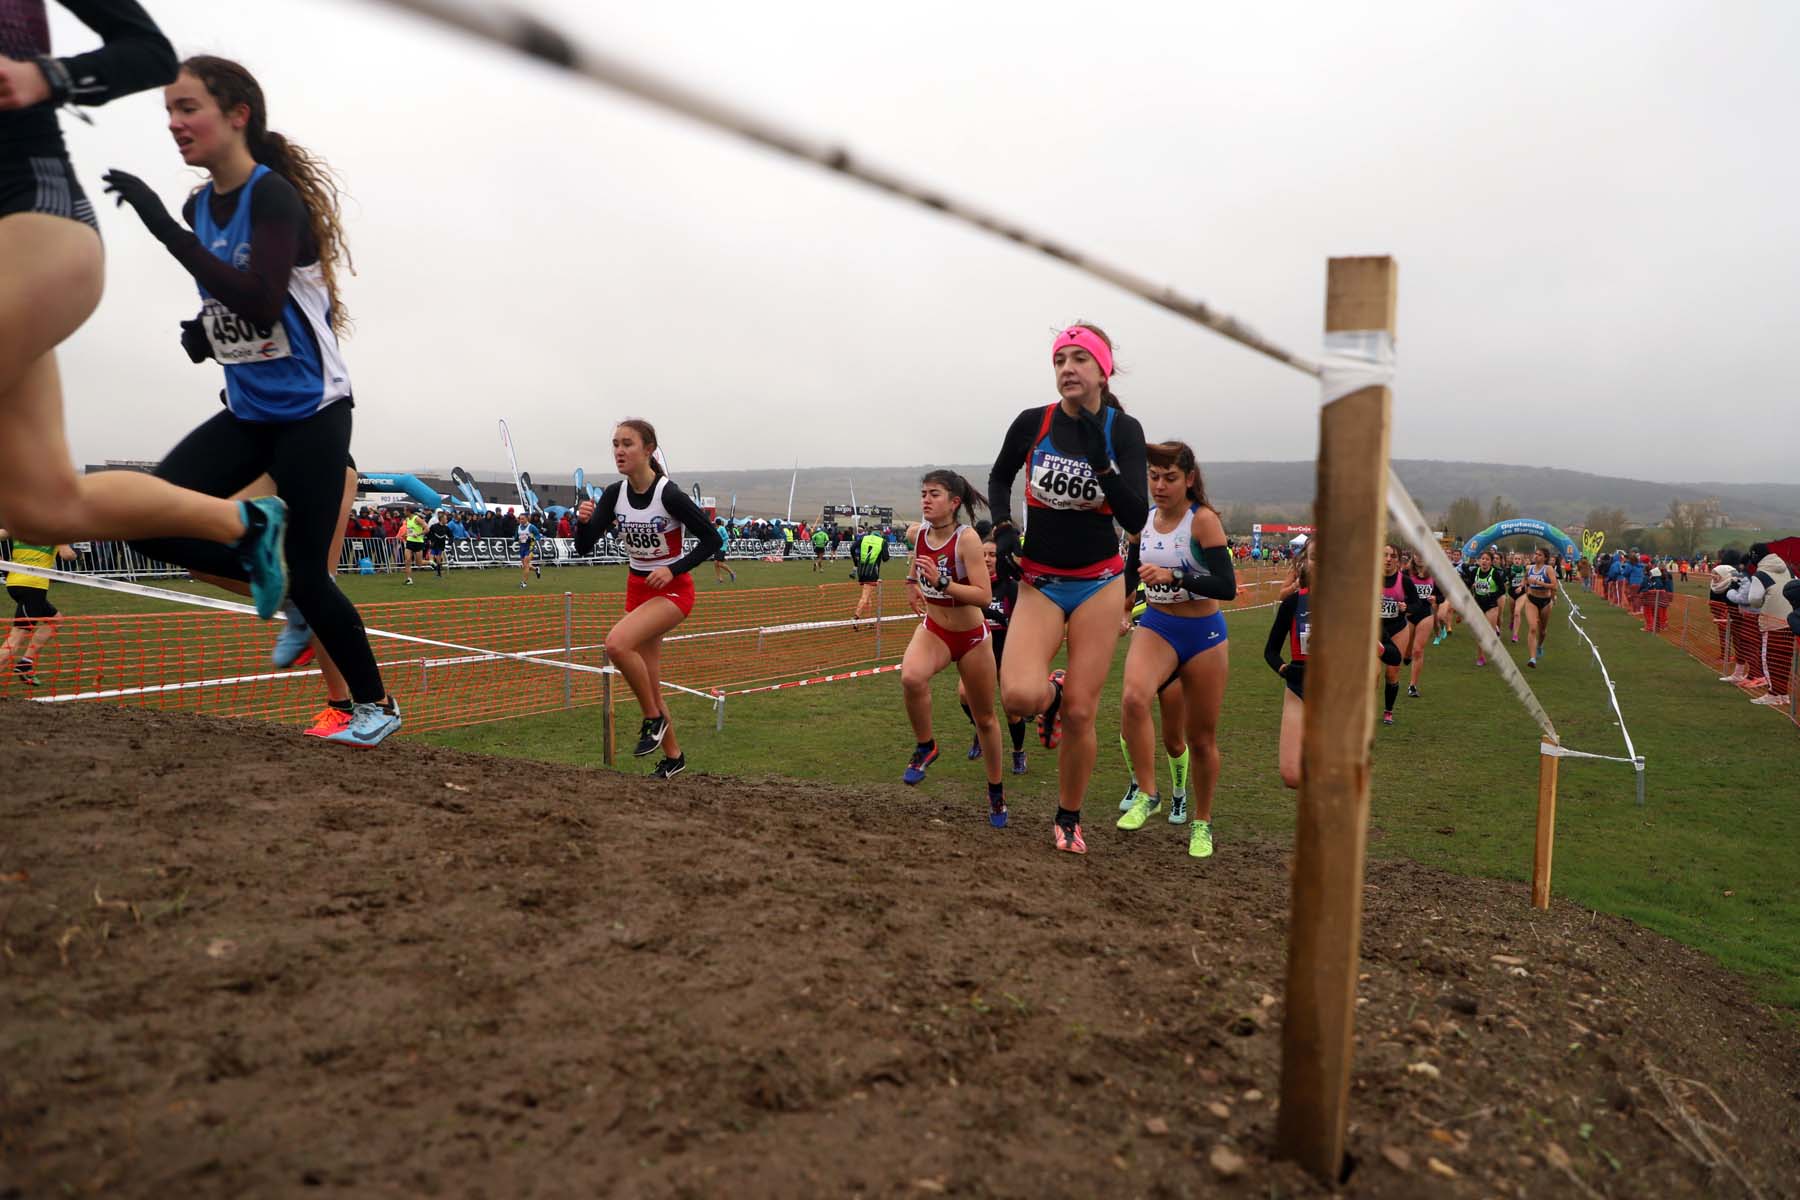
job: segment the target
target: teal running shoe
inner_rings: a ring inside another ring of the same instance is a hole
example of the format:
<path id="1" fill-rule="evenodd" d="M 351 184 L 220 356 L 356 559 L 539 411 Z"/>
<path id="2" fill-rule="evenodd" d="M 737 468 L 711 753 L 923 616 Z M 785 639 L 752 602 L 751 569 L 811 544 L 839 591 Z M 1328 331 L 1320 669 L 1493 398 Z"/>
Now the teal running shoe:
<path id="1" fill-rule="evenodd" d="M 354 704 L 349 722 L 341 729 L 322 740 L 362 748 L 373 747 L 400 728 L 402 723 L 399 707 L 390 700 L 383 702 Z"/>
<path id="2" fill-rule="evenodd" d="M 236 546 L 247 573 L 253 601 L 259 618 L 270 621 L 287 598 L 288 576 L 284 550 L 287 507 L 284 501 L 275 495 L 239 502 L 239 511 L 246 530 Z"/>
<path id="3" fill-rule="evenodd" d="M 290 599 L 282 608 L 285 623 L 277 638 L 272 654 L 272 661 L 278 668 L 285 668 L 295 665 L 310 644 L 314 634 L 304 617 Z"/>

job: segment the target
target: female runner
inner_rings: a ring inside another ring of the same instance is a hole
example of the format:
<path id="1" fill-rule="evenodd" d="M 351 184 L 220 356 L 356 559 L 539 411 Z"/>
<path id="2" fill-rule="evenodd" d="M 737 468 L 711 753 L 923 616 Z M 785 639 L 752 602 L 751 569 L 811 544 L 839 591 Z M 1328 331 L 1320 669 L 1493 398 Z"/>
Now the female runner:
<path id="1" fill-rule="evenodd" d="M 607 633 L 604 644 L 609 661 L 623 673 L 644 715 L 633 756 L 644 757 L 663 747 L 663 756 L 652 774 L 668 780 L 684 770 L 686 764 L 661 695 L 660 660 L 663 638 L 691 613 L 696 595 L 690 571 L 710 557 L 721 539 L 717 530 L 688 495 L 667 478 L 657 457 L 658 439 L 651 423 L 635 418 L 620 422 L 611 436 L 615 465 L 622 478 L 605 488 L 598 502 L 584 498 L 577 508 L 576 553 L 590 555 L 599 539 L 617 523 L 619 539 L 629 558 L 625 614 Z M 683 555 L 684 531 L 698 539 L 694 548 Z"/>
<path id="2" fill-rule="evenodd" d="M 905 705 L 917 743 L 902 779 L 906 784 L 917 785 L 939 753 L 932 730 L 930 682 L 944 667 L 955 664 L 959 675 L 959 695 L 976 726 L 986 773 L 990 823 L 996 828 L 1006 827 L 1007 813 L 1003 790 L 999 723 L 995 715 L 994 698 L 997 670 L 984 610 L 993 597 L 977 533 L 957 518 L 966 510 L 971 519 L 984 500 L 968 481 L 955 472 L 940 469 L 929 472 L 921 479 L 921 522 L 908 531 L 914 550 L 906 584 L 912 609 L 924 618 L 913 634 L 902 659 L 901 682 Z"/>
<path id="3" fill-rule="evenodd" d="M 145 182 L 117 169 L 106 174 L 107 191 L 132 207 L 149 230 L 195 279 L 204 304 L 200 317 L 183 325 L 182 343 L 195 363 L 214 357 L 224 368 L 228 407 L 191 432 L 155 470 L 159 478 L 225 497 L 267 473 L 289 508 L 286 550 L 293 601 L 349 684 L 353 703 L 352 721 L 328 741 L 370 747 L 400 728 L 400 712 L 387 692 L 357 611 L 336 584 L 327 562 L 342 533 L 341 502 L 352 429 L 352 389 L 336 340 L 349 321 L 338 296 L 337 266 L 349 262 L 339 217 L 337 184 L 322 160 L 267 128 L 264 93 L 248 71 L 230 60 L 203 55 L 186 60 L 164 96 L 171 132 L 184 163 L 206 169 L 211 180 L 190 197 L 182 212 L 192 231 L 171 217 Z M 148 555 L 214 576 L 243 578 L 237 558 L 214 544 L 185 539 L 138 539 L 133 545 Z"/>
<path id="4" fill-rule="evenodd" d="M 44 0 L 10 0 L 0 7 L 0 513 L 16 533 L 33 544 L 54 545 L 83 538 L 126 539 L 161 535 L 208 539 L 250 580 L 260 616 L 272 617 L 286 593 L 285 506 L 272 498 L 241 503 L 188 490 L 134 470 L 76 475 L 64 432 L 62 393 L 54 352 L 96 309 L 103 289 L 103 255 L 92 207 L 75 177 L 57 124 L 57 105 L 96 105 L 166 83 L 177 74 L 174 53 L 154 22 L 135 0 L 66 0 L 65 5 L 104 40 L 101 49 L 68 58 L 52 57 Z"/>
<path id="5" fill-rule="evenodd" d="M 1314 538 L 1297 564 L 1293 589 L 1284 588 L 1265 648 L 1265 660 L 1285 682 L 1277 764 L 1284 786 L 1297 789 L 1301 784 L 1304 728 L 1304 675 L 1310 643 L 1310 577 L 1316 543 Z M 1284 641 L 1289 651 L 1288 661 L 1283 662 L 1281 650 Z"/>
<path id="6" fill-rule="evenodd" d="M 1186 743 L 1193 762 L 1189 856 L 1202 859 L 1213 854 L 1212 805 L 1219 769 L 1216 730 L 1229 669 L 1228 634 L 1220 603 L 1236 598 L 1235 575 L 1221 520 L 1207 499 L 1193 451 L 1183 442 L 1164 442 L 1147 447 L 1148 490 L 1153 507 L 1135 542 L 1139 576 L 1145 584 L 1148 607 L 1127 652 L 1122 695 L 1122 725 L 1129 740 L 1134 778 L 1156 779 L 1149 704 L 1159 685 L 1178 672 L 1186 713 Z M 1116 823 L 1121 830 L 1135 830 L 1162 808 L 1159 795 L 1140 788 L 1134 806 Z"/>
<path id="7" fill-rule="evenodd" d="M 1511 606 L 1510 615 L 1507 619 L 1510 623 L 1512 643 L 1517 644 L 1526 605 L 1524 599 L 1525 594 L 1526 558 L 1522 552 L 1514 551 L 1509 556 L 1507 593 Z"/>
<path id="8" fill-rule="evenodd" d="M 1434 643 L 1433 633 L 1436 623 L 1436 608 L 1439 598 L 1430 567 L 1421 554 L 1415 552 L 1408 557 L 1408 578 L 1419 600 L 1418 607 L 1408 610 L 1403 661 L 1411 666 L 1407 693 L 1410 698 L 1420 698 L 1418 685 L 1426 649 Z"/>
<path id="9" fill-rule="evenodd" d="M 1001 562 L 991 533 L 982 543 L 982 554 L 990 586 L 991 597 L 984 611 L 997 669 L 1003 660 L 1007 627 L 1018 596 L 1018 570 L 1016 562 Z M 1027 757 L 1024 748 L 1025 720 L 1016 719 L 1007 721 L 1011 744 L 1011 770 L 1014 775 L 1023 775 L 1027 768 Z M 973 726 L 975 721 L 965 686 L 959 681 L 958 688 L 959 702 Z M 978 729 L 967 757 L 971 761 L 981 758 L 983 753 Z"/>
<path id="10" fill-rule="evenodd" d="M 1188 776 L 1191 758 L 1185 735 L 1187 720 L 1183 687 L 1178 686 L 1180 674 L 1176 668 L 1162 683 L 1157 692 L 1158 712 L 1164 749 L 1169 761 L 1172 784 L 1169 820 L 1171 824 L 1188 824 Z M 1138 576 L 1137 540 L 1128 538 L 1127 565 L 1127 610 L 1121 619 L 1121 636 L 1129 636 L 1135 632 L 1143 615 L 1149 608 L 1143 583 Z M 1119 738 L 1121 754 L 1127 768 L 1128 781 L 1119 804 L 1121 813 L 1128 813 L 1138 801 L 1139 786 L 1132 759 L 1131 739 L 1122 724 Z M 1151 727 L 1143 735 L 1154 741 L 1155 728 Z"/>
<path id="11" fill-rule="evenodd" d="M 1556 580 L 1545 548 L 1539 546 L 1534 552 L 1531 564 L 1527 568 L 1525 577 L 1526 599 L 1529 605 L 1526 614 L 1529 653 L 1527 666 L 1535 669 L 1543 651 L 1548 628 L 1550 610 L 1555 598 Z"/>
<path id="12" fill-rule="evenodd" d="M 1485 549 L 1479 556 L 1477 564 L 1468 581 L 1469 588 L 1480 610 L 1498 639 L 1500 627 L 1500 606 L 1507 587 L 1506 577 L 1496 568 L 1494 552 Z M 1478 641 L 1476 664 L 1480 668 L 1486 665 L 1486 658 Z"/>
<path id="13" fill-rule="evenodd" d="M 1124 589 L 1115 520 L 1128 529 L 1141 529 L 1148 515 L 1145 450 L 1141 425 L 1125 413 L 1110 389 L 1114 355 L 1110 340 L 1095 326 L 1077 323 L 1058 334 L 1051 348 L 1058 402 L 1025 410 L 1012 422 L 990 475 L 989 494 L 996 520 L 996 541 L 1004 557 L 1018 544 L 1018 533 L 1011 521 L 1011 488 L 1021 466 L 1027 469 L 1025 501 L 1030 520 L 1028 554 L 1020 560 L 1023 581 L 1009 631 L 1009 650 L 1001 680 L 1002 701 L 1011 719 L 1037 715 L 1041 742 L 1059 749 L 1059 806 L 1052 831 L 1055 849 L 1078 854 L 1087 852 L 1080 824 L 1081 804 L 1095 764 L 1094 723 L 1100 689 L 1110 671 Z M 1067 634 L 1067 670 L 1047 675 L 1050 662 Z"/>
<path id="14" fill-rule="evenodd" d="M 1416 613 L 1420 607 L 1420 600 L 1413 582 L 1401 569 L 1401 554 L 1397 547 L 1389 543 L 1384 550 L 1383 577 L 1380 588 L 1379 652 L 1385 671 L 1383 726 L 1395 725 L 1393 709 L 1399 690 L 1399 681 L 1403 659 L 1397 640 L 1407 629 L 1410 613 Z"/>

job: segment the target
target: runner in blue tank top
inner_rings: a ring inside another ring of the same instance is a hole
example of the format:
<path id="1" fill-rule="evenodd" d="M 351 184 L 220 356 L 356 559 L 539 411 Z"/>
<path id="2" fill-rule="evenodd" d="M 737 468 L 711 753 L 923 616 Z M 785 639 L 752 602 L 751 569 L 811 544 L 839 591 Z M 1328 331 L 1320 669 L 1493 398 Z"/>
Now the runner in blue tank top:
<path id="1" fill-rule="evenodd" d="M 144 181 L 117 169 L 106 174 L 107 191 L 127 203 L 196 281 L 203 304 L 200 315 L 182 326 L 181 344 L 196 364 L 212 358 L 224 367 L 226 408 L 189 434 L 157 467 L 157 476 L 209 494 L 228 496 L 263 474 L 272 478 L 288 509 L 286 556 L 290 571 L 290 627 L 309 626 L 349 684 L 353 705 L 349 724 L 325 740 L 358 747 L 374 746 L 400 727 L 400 713 L 386 691 L 359 616 L 327 568 L 328 552 L 342 531 L 340 512 L 352 427 L 351 385 L 336 343 L 348 320 L 337 295 L 336 267 L 346 256 L 333 177 L 321 160 L 267 128 L 264 96 L 255 79 L 240 65 L 217 57 L 188 58 L 164 95 L 171 133 L 184 163 L 207 170 L 210 179 L 182 210 L 193 232 L 174 220 Z M 142 552 L 210 575 L 242 579 L 242 569 L 217 546 L 183 538 L 137 541 Z"/>

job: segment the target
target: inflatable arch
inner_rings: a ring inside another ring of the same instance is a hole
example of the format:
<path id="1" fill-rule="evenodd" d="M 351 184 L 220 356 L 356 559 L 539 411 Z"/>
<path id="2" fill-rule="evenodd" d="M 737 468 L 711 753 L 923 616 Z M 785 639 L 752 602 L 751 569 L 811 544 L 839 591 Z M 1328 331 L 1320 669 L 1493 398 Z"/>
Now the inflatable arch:
<path id="1" fill-rule="evenodd" d="M 427 509 L 436 509 L 443 505 L 446 498 L 412 474 L 403 473 L 397 474 L 360 471 L 358 479 L 364 487 L 390 492 L 397 491 L 405 493 Z"/>
<path id="2" fill-rule="evenodd" d="M 1571 561 L 1581 556 L 1581 550 L 1568 535 L 1558 528 L 1541 520 L 1528 518 L 1513 518 L 1496 523 L 1478 533 L 1463 545 L 1462 552 L 1465 559 L 1476 557 L 1492 543 L 1502 538 L 1519 535 L 1533 536 L 1552 543 L 1564 558 Z"/>

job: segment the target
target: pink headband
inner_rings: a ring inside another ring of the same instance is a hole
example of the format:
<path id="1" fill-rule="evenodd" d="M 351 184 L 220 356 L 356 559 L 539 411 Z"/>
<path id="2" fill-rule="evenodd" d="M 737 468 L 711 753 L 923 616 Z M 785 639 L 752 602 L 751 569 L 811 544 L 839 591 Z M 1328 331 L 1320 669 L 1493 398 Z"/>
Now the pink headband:
<path id="1" fill-rule="evenodd" d="M 1081 348 L 1092 356 L 1101 368 L 1104 377 L 1109 378 L 1113 372 L 1112 354 L 1105 341 L 1088 328 L 1079 325 L 1069 327 L 1059 334 L 1053 343 L 1052 350 L 1053 357 L 1058 350 L 1070 346 Z"/>

